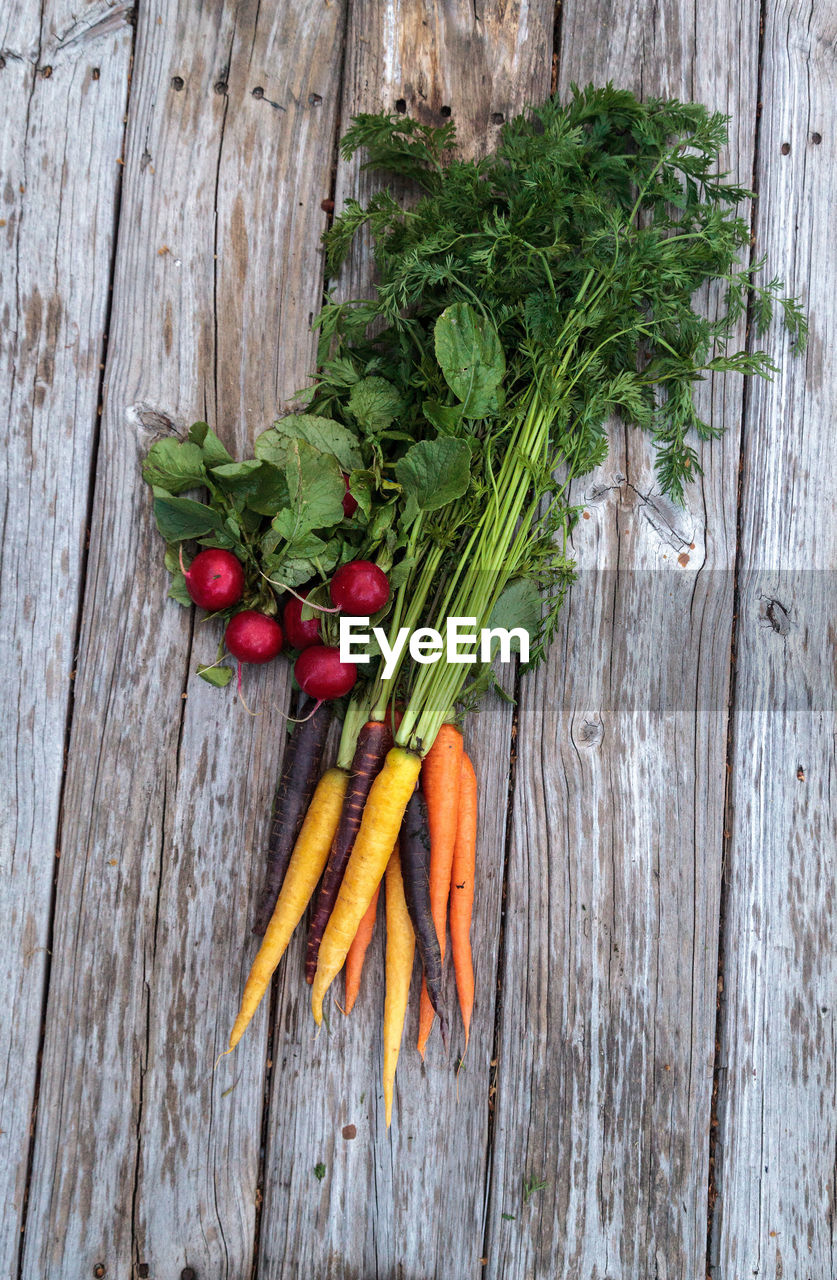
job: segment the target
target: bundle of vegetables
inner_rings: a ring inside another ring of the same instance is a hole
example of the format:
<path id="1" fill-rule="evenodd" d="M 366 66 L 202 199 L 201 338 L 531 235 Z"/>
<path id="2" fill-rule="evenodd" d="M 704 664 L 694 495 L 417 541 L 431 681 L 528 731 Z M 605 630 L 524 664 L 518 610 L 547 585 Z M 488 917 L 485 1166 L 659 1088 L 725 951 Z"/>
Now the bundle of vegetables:
<path id="1" fill-rule="evenodd" d="M 688 434 L 711 439 L 723 428 L 700 420 L 692 398 L 696 383 L 717 371 L 768 376 L 774 367 L 765 351 L 733 349 L 746 311 L 752 333 L 763 335 L 778 304 L 796 351 L 805 343 L 805 318 L 776 278 L 761 284 L 762 261 L 745 262 L 751 230 L 735 209 L 752 194 L 715 172 L 727 121 L 697 105 L 637 98 L 610 86 L 575 91 L 566 107 L 554 101 L 505 125 L 497 153 L 473 162 L 456 158 L 452 123 L 434 129 L 401 116 L 359 116 L 342 142 L 345 157 L 365 148 L 368 167 L 409 180 L 421 195 L 403 207 L 385 186 L 364 208 L 350 200 L 325 237 L 329 267 L 335 273 L 362 227 L 373 243 L 379 279 L 371 298 L 328 302 L 320 316 L 319 365 L 304 414 L 284 421 L 329 423 L 359 450 L 346 465 L 359 510 L 331 528 L 312 564 L 322 579 L 349 552 L 375 558 L 393 590 L 376 621 L 386 621 L 385 657 L 371 663 L 345 710 L 338 765 L 318 785 L 249 981 L 230 1043 L 237 1043 L 324 869 L 306 954 L 314 1017 L 321 1022 L 324 995 L 368 923 L 385 870 L 394 941 L 387 957 L 386 1097 L 389 1120 L 395 1045 L 403 1027 L 405 972 L 413 957 L 403 924 L 410 918 L 425 972 L 418 1046 L 423 1052 L 439 1002 L 449 900 L 454 962 L 466 1036 L 474 990 L 468 933 L 475 839 L 475 781 L 455 721 L 493 685 L 492 667 L 474 647 L 459 650 L 472 662 L 415 662 L 398 643 L 402 629 L 429 625 L 442 632 L 448 617 L 473 619 L 473 628 L 524 626 L 531 636 L 530 662 L 544 656 L 573 570 L 567 543 L 579 511 L 571 501 L 570 483 L 599 464 L 607 452 L 606 422 L 614 415 L 652 436 L 661 490 L 677 500 L 700 468 Z M 276 492 L 263 505 L 272 530 L 254 530 L 264 556 L 295 526 Z M 330 592 L 319 585 L 301 608 L 300 620 L 310 623 Z M 710 316 L 695 308 L 695 292 L 717 281 Z M 427 801 L 430 853 L 424 849 L 421 793 Z M 299 428 L 278 423 L 274 430 L 285 442 Z M 335 618 L 324 613 L 319 625 L 332 636 Z M 203 539 L 218 547 L 217 530 L 203 530 Z"/>

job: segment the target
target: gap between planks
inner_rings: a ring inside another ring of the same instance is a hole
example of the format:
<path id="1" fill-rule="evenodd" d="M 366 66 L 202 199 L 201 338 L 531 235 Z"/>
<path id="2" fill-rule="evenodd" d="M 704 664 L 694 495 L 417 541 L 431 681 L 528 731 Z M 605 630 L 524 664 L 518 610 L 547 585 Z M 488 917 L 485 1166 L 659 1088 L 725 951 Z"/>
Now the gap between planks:
<path id="1" fill-rule="evenodd" d="M 745 379 L 742 393 L 736 497 L 736 520 L 727 717 L 726 772 L 723 842 L 719 891 L 717 955 L 717 994 L 713 1070 L 708 1139 L 707 1234 L 705 1265 L 706 1280 L 710 1280 L 716 1246 L 714 1212 L 717 1199 L 716 1166 L 719 1132 L 717 1108 L 721 1070 L 721 1047 L 724 1016 L 725 932 L 729 888 L 727 867 L 731 844 L 732 814 L 731 784 L 736 724 L 736 654 L 740 600 L 740 575 L 742 564 L 742 485 L 745 457 L 745 438 L 751 394 L 751 379 Z M 756 104 L 751 185 L 753 193 L 750 222 L 750 265 L 754 262 L 758 225 L 758 170 L 760 155 L 763 78 L 764 32 L 767 0 L 760 0 L 759 9 Z M 747 308 L 747 347 L 752 350 L 751 333 L 752 303 Z"/>

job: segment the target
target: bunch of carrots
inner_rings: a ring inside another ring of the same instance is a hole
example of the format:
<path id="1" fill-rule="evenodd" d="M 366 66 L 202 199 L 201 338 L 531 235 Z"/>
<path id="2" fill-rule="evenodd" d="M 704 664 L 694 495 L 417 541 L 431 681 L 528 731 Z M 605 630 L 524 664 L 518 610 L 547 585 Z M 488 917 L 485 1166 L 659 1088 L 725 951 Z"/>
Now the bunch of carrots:
<path id="1" fill-rule="evenodd" d="M 444 724 L 418 770 L 418 757 L 410 756 L 406 768 L 393 749 L 390 723 L 367 721 L 359 731 L 351 765 L 328 768 L 320 778 L 287 861 L 278 897 L 248 977 L 228 1048 L 233 1049 L 241 1039 L 322 877 L 308 933 L 306 975 L 314 987 L 314 1017 L 321 1022 L 323 992 L 345 963 L 345 1013 L 349 1015 L 358 995 L 364 959 L 374 930 L 380 886 L 385 883 L 386 925 L 386 992 L 384 1026 L 384 1092 L 387 1126 L 391 1119 L 395 1071 L 401 1044 L 416 945 L 423 970 L 418 1048 L 423 1057 L 436 1014 L 446 1044 L 449 1025 L 440 999 L 448 922 L 466 1048 L 474 999 L 474 977 L 470 938 L 477 837 L 477 779 L 458 727 Z M 298 727 L 290 744 L 278 793 L 274 824 L 287 831 L 286 798 L 295 794 L 317 765 L 328 724 L 328 711 L 320 706 Z M 399 811 L 404 811 L 394 840 L 386 837 Z M 373 785 L 386 771 L 391 774 L 376 791 Z"/>
<path id="2" fill-rule="evenodd" d="M 336 275 L 361 228 L 374 248 L 378 279 L 371 297 L 328 302 L 320 313 L 318 365 L 303 414 L 290 414 L 256 440 L 256 458 L 234 464 L 204 423 L 180 446 L 161 444 L 146 476 L 155 486 L 158 526 L 169 544 L 167 563 L 177 573 L 174 544 L 190 538 L 209 548 L 230 548 L 244 565 L 231 585 L 270 636 L 238 636 L 257 621 L 240 613 L 227 628 L 227 649 L 240 661 L 265 661 L 282 647 L 277 591 L 291 590 L 285 621 L 300 689 L 311 697 L 286 749 L 272 820 L 265 883 L 254 929 L 264 936 L 245 987 L 229 1048 L 236 1047 L 308 906 L 312 902 L 305 966 L 315 1023 L 321 1024 L 326 993 L 345 964 L 347 1013 L 355 1002 L 383 882 L 387 916 L 384 1087 L 388 1125 L 415 950 L 423 967 L 418 1046 L 423 1055 L 436 1016 L 446 1041 L 449 1026 L 440 995 L 448 927 L 466 1046 L 475 994 L 470 932 L 476 853 L 477 782 L 458 724 L 493 686 L 492 653 L 466 644 L 460 662 L 412 660 L 395 642 L 405 629 L 444 632 L 448 618 L 468 619 L 475 637 L 500 627 L 530 634 L 530 664 L 544 657 L 574 571 L 570 540 L 579 516 L 571 484 L 604 461 L 612 417 L 649 434 L 661 492 L 677 502 L 701 468 L 690 435 L 710 440 L 720 429 L 701 420 L 694 401 L 695 385 L 718 372 L 767 376 L 777 367 L 764 350 L 738 348 L 745 313 L 756 337 L 767 332 L 777 311 L 797 353 L 805 343 L 805 315 L 777 278 L 761 283 L 762 261 L 750 258 L 750 225 L 736 209 L 753 195 L 718 171 L 727 120 L 697 104 L 648 100 L 610 86 L 575 89 L 566 106 L 554 99 L 503 126 L 497 151 L 472 162 L 457 158 L 453 123 L 434 128 L 402 116 L 360 115 L 342 141 L 344 157 L 364 150 L 369 168 L 412 182 L 418 195 L 403 206 L 385 186 L 364 207 L 350 199 L 325 236 L 328 269 Z M 364 676 L 337 654 L 333 611 L 340 608 L 384 623 L 390 662 L 373 650 Z M 336 763 L 317 778 L 331 714 L 327 698 L 343 717 Z M 694 307 L 694 296 L 711 282 L 725 301 L 709 318 Z M 380 596 L 341 590 L 341 574 L 387 584 Z M 178 598 L 200 602 L 182 558 Z M 201 483 L 210 491 L 210 507 L 178 495 Z M 219 685 L 233 674 L 213 663 L 199 674 Z"/>

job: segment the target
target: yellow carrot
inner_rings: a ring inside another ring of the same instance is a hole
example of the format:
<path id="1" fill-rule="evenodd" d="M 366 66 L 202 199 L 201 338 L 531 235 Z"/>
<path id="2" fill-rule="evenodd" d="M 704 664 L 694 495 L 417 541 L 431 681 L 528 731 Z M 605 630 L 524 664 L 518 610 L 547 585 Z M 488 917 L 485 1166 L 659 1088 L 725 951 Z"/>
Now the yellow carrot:
<path id="1" fill-rule="evenodd" d="M 391 852 L 396 841 L 405 809 L 416 784 L 420 770 L 420 756 L 397 746 L 389 751 L 383 767 L 371 787 L 364 809 L 361 825 L 343 879 L 335 906 L 324 932 L 319 951 L 317 970 L 312 989 L 312 1012 L 317 1024 L 321 1024 L 323 997 L 342 967 L 359 925 L 383 876 Z"/>
<path id="2" fill-rule="evenodd" d="M 386 948 L 383 1083 L 385 1105 L 386 1127 L 390 1127 L 395 1075 L 405 1020 L 415 949 L 415 937 L 405 898 L 398 845 L 396 844 L 386 868 Z"/>
<path id="3" fill-rule="evenodd" d="M 253 1016 L 324 869 L 339 820 L 348 781 L 348 771 L 333 767 L 327 771 L 319 781 L 293 850 L 287 872 L 271 919 L 245 985 L 240 1008 L 230 1037 L 229 1048 L 234 1049 Z"/>

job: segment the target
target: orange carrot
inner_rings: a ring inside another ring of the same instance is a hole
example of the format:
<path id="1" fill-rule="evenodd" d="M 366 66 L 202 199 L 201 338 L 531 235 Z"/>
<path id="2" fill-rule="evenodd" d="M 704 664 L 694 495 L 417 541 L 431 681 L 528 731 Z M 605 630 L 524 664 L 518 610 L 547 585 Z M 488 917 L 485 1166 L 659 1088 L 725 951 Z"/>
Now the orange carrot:
<path id="1" fill-rule="evenodd" d="M 374 932 L 378 899 L 380 890 L 379 885 L 359 926 L 346 958 L 345 967 L 345 1015 L 349 1014 L 355 1003 L 359 990 L 362 971 L 366 953 Z"/>
<path id="2" fill-rule="evenodd" d="M 470 936 L 474 891 L 477 820 L 477 781 L 474 767 L 466 752 L 462 757 L 459 805 L 450 890 L 450 925 L 451 945 L 459 1002 L 465 1033 L 465 1045 L 467 1049 L 470 1021 L 474 998 L 474 979 Z"/>
<path id="3" fill-rule="evenodd" d="M 454 725 L 443 724 L 421 767 L 422 789 L 426 800 L 431 844 L 430 875 L 430 892 L 431 908 L 443 963 L 446 949 L 446 917 L 456 836 L 463 743 L 462 735 Z M 423 1058 L 434 1017 L 433 1007 L 423 981 L 421 994 L 418 1048 Z"/>

